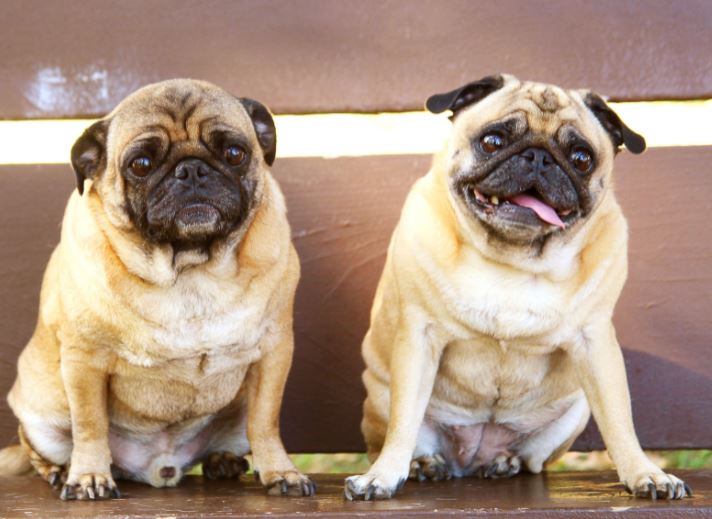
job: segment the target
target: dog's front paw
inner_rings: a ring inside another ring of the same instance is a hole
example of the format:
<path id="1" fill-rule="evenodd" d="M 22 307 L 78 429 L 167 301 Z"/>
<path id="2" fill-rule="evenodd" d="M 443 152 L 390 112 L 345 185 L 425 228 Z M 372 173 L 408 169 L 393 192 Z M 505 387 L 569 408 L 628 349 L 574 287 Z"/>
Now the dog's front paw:
<path id="1" fill-rule="evenodd" d="M 262 472 L 259 475 L 262 484 L 266 487 L 268 495 L 299 496 L 311 496 L 315 494 L 316 490 L 316 486 L 309 477 L 295 470 L 284 471 Z"/>
<path id="2" fill-rule="evenodd" d="M 661 471 L 638 474 L 630 480 L 622 481 L 627 491 L 637 497 L 648 498 L 653 500 L 660 499 L 680 499 L 686 496 L 690 497 L 693 495 L 691 489 L 686 483 L 675 476 Z"/>
<path id="3" fill-rule="evenodd" d="M 61 490 L 60 497 L 63 500 L 91 500 L 115 498 L 120 498 L 120 492 L 110 473 L 89 473 L 91 474 L 70 475 Z"/>
<path id="4" fill-rule="evenodd" d="M 346 478 L 344 491 L 345 497 L 349 500 L 354 500 L 361 499 L 365 500 L 380 499 L 389 499 L 393 497 L 397 491 L 401 489 L 408 477 L 395 473 L 384 473 L 370 472 L 366 474 L 353 476 Z"/>

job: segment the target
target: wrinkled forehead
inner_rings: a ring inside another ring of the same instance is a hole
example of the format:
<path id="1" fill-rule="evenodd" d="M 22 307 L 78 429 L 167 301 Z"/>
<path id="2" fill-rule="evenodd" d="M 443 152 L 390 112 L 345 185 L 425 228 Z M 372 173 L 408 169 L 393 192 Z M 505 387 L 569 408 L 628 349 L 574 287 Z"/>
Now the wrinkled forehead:
<path id="1" fill-rule="evenodd" d="M 154 133 L 173 142 L 188 141 L 198 141 L 207 132 L 216 128 L 239 131 L 251 137 L 251 122 L 241 102 L 235 97 L 215 86 L 200 82 L 178 82 L 147 86 L 122 101 L 111 114 L 112 122 L 109 140 L 119 147 L 141 136 Z"/>
<path id="2" fill-rule="evenodd" d="M 580 93 L 573 90 L 566 90 L 554 85 L 532 82 L 524 82 L 512 80 L 505 84 L 503 88 L 486 97 L 472 108 L 472 117 L 468 117 L 467 125 L 474 125 L 480 128 L 488 123 L 510 119 L 519 120 L 518 123 L 526 126 L 527 131 L 553 137 L 560 136 L 562 132 L 577 132 L 596 145 L 602 142 L 604 135 L 593 115 L 586 106 Z"/>

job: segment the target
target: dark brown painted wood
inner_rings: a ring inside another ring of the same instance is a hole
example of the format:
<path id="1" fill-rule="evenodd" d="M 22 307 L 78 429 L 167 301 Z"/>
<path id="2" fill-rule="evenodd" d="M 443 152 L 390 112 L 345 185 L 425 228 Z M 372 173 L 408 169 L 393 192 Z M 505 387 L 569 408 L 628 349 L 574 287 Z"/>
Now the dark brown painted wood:
<path id="1" fill-rule="evenodd" d="M 295 243 L 301 259 L 303 273 L 296 300 L 296 355 L 285 398 L 282 432 L 290 452 L 362 451 L 359 427 L 362 399 L 360 343 L 368 325 L 368 313 L 389 238 L 411 183 L 428 170 L 430 156 L 402 156 L 341 159 L 279 159 L 273 169 L 286 194 Z M 630 276 L 614 317 L 625 352 L 637 428 L 643 445 L 649 448 L 712 448 L 712 354 L 712 230 L 708 216 L 712 211 L 711 147 L 653 149 L 638 157 L 625 153 L 617 159 L 617 192 L 630 224 Z M 0 394 L 5 394 L 13 381 L 16 357 L 31 333 L 37 309 L 38 290 L 44 265 L 59 235 L 59 224 L 66 199 L 73 186 L 73 176 L 68 166 L 0 167 Z M 0 445 L 10 441 L 17 427 L 4 402 L 0 408 Z M 592 428 L 575 445 L 579 450 L 602 447 Z"/>
<path id="2" fill-rule="evenodd" d="M 465 0 L 404 0 L 348 2 L 325 2 L 318 0 L 163 0 L 93 1 L 29 2 L 25 0 L 5 0 L 0 3 L 0 118 L 57 117 L 106 114 L 122 98 L 143 84 L 173 77 L 193 77 L 210 80 L 236 93 L 260 99 L 278 113 L 346 111 L 391 111 L 420 109 L 427 96 L 495 72 L 509 72 L 527 78 L 575 87 L 589 87 L 618 99 L 700 98 L 712 96 L 712 3 L 706 0 L 597 0 L 551 0 L 476 2 Z"/>
<path id="3" fill-rule="evenodd" d="M 157 489 L 136 483 L 120 482 L 123 496 L 120 500 L 92 502 L 61 502 L 47 484 L 37 478 L 0 478 L 0 517 L 30 519 L 41 517 L 50 519 L 98 517 L 145 518 L 161 517 L 168 518 L 252 518 L 268 516 L 274 518 L 317 517 L 321 519 L 358 517 L 363 515 L 392 518 L 421 517 L 428 515 L 447 517 L 523 517 L 535 519 L 556 518 L 652 518 L 710 517 L 712 513 L 712 470 L 695 472 L 683 471 L 679 473 L 694 489 L 695 497 L 677 501 L 650 501 L 630 497 L 621 487 L 614 472 L 553 473 L 538 475 L 520 475 L 508 480 L 483 480 L 474 478 L 434 483 L 408 482 L 398 496 L 390 501 L 350 502 L 343 498 L 343 474 L 316 475 L 317 495 L 309 498 L 268 497 L 256 482 L 212 481 L 190 476 L 175 489 Z"/>

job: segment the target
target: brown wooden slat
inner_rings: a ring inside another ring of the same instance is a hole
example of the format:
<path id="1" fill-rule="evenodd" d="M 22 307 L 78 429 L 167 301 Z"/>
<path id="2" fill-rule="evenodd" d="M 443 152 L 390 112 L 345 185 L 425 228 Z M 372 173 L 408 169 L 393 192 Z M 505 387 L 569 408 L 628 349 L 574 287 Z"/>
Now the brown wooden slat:
<path id="1" fill-rule="evenodd" d="M 483 517 L 543 519 L 550 518 L 619 518 L 623 512 L 626 518 L 675 517 L 709 517 L 712 512 L 712 470 L 702 471 L 681 471 L 677 474 L 693 487 L 696 497 L 679 501 L 651 501 L 629 497 L 620 485 L 614 472 L 578 472 L 531 475 L 522 474 L 511 479 L 487 480 L 472 478 L 442 482 L 408 482 L 396 498 L 389 501 L 346 501 L 343 496 L 343 474 L 318 475 L 314 478 L 318 486 L 317 495 L 309 498 L 268 497 L 260 486 L 251 479 L 241 483 L 223 480 L 209 481 L 196 477 L 188 477 L 175 489 L 156 489 L 137 483 L 119 482 L 123 497 L 119 500 L 92 502 L 61 502 L 47 484 L 37 478 L 0 478 L 0 516 L 7 518 L 43 517 L 48 519 L 101 517 L 134 519 L 159 517 L 186 518 L 255 518 L 267 515 L 272 518 L 293 518 L 316 517 L 320 519 L 355 517 L 363 514 L 376 517 L 398 518 L 431 516 L 442 517 Z"/>
<path id="2" fill-rule="evenodd" d="M 288 448 L 294 452 L 331 452 L 363 450 L 359 429 L 362 399 L 360 343 L 368 325 L 368 313 L 390 235 L 410 184 L 428 169 L 430 157 L 403 156 L 332 159 L 280 159 L 274 169 L 287 197 L 294 238 L 301 259 L 303 274 L 296 300 L 296 355 L 285 398 L 282 430 Z M 708 355 L 712 336 L 712 233 L 707 216 L 712 210 L 712 177 L 708 173 L 712 157 L 712 147 L 652 149 L 639 157 L 624 154 L 618 159 L 617 188 L 631 228 L 630 277 L 615 314 L 619 338 L 624 345 L 637 427 L 642 442 L 647 448 L 712 447 L 712 356 Z M 74 185 L 69 166 L 0 167 L 0 295 L 0 394 L 6 394 L 14 376 L 14 362 L 34 326 L 39 285 L 44 265 L 59 234 L 59 224 L 65 200 Z M 14 436 L 15 424 L 3 402 L 0 408 L 0 445 Z M 578 449 L 601 448 L 600 441 L 592 428 L 575 444 Z"/>
<path id="3" fill-rule="evenodd" d="M 81 1 L 44 2 L 21 0 L 5 0 L 0 3 L 0 118 L 93 116 L 107 113 L 118 101 L 142 84 L 172 77 L 195 77 L 213 81 L 236 93 L 260 99 L 278 113 L 349 111 L 392 111 L 420 109 L 427 95 L 503 70 L 527 78 L 575 87 L 589 87 L 619 99 L 699 98 L 712 96 L 712 3 L 706 0 L 651 0 L 644 2 L 629 0 L 551 0 L 476 2 L 465 0 L 404 0 L 348 2 L 324 2 L 320 0 L 177 0 Z"/>

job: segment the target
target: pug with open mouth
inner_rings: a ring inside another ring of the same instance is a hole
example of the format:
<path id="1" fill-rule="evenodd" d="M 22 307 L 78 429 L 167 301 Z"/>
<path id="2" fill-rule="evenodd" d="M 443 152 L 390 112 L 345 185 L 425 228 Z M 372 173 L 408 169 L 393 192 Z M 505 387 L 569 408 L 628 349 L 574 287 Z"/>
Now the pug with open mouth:
<path id="1" fill-rule="evenodd" d="M 485 78 L 428 99 L 426 107 L 434 113 L 452 110 L 453 129 L 445 148 L 435 156 L 431 170 L 413 186 L 394 232 L 372 310 L 370 328 L 362 344 L 366 368 L 363 378 L 367 391 L 362 428 L 373 464 L 367 473 L 346 479 L 345 494 L 348 499 L 379 499 L 392 497 L 408 478 L 437 480 L 463 476 L 510 477 L 525 469 L 534 473 L 565 452 L 585 427 L 592 412 L 625 488 L 637 496 L 678 499 L 692 493 L 683 481 L 662 471 L 643 454 L 635 433 L 623 359 L 612 322 L 613 311 L 627 275 L 627 225 L 612 189 L 613 160 L 621 145 L 636 154 L 645 150 L 645 140 L 627 127 L 599 96 L 589 91 L 573 91 L 502 75 Z"/>
<path id="2" fill-rule="evenodd" d="M 248 470 L 244 456 L 251 451 L 255 469 L 271 494 L 312 495 L 315 487 L 290 461 L 280 440 L 278 416 L 293 349 L 292 310 L 300 266 L 291 239 L 283 196 L 269 169 L 275 159 L 276 133 L 270 110 L 255 100 L 236 97 L 209 83 L 191 80 L 171 80 L 142 88 L 121 102 L 111 114 L 89 127 L 75 143 L 71 157 L 78 184 L 67 205 L 59 244 L 53 253 L 44 276 L 37 328 L 19 359 L 17 377 L 8 401 L 19 420 L 20 445 L 0 451 L 0 471 L 19 473 L 33 468 L 67 499 L 97 499 L 119 496 L 114 478 L 129 478 L 158 487 L 175 486 L 188 469 L 201 462 L 206 477 L 236 477 Z"/>

